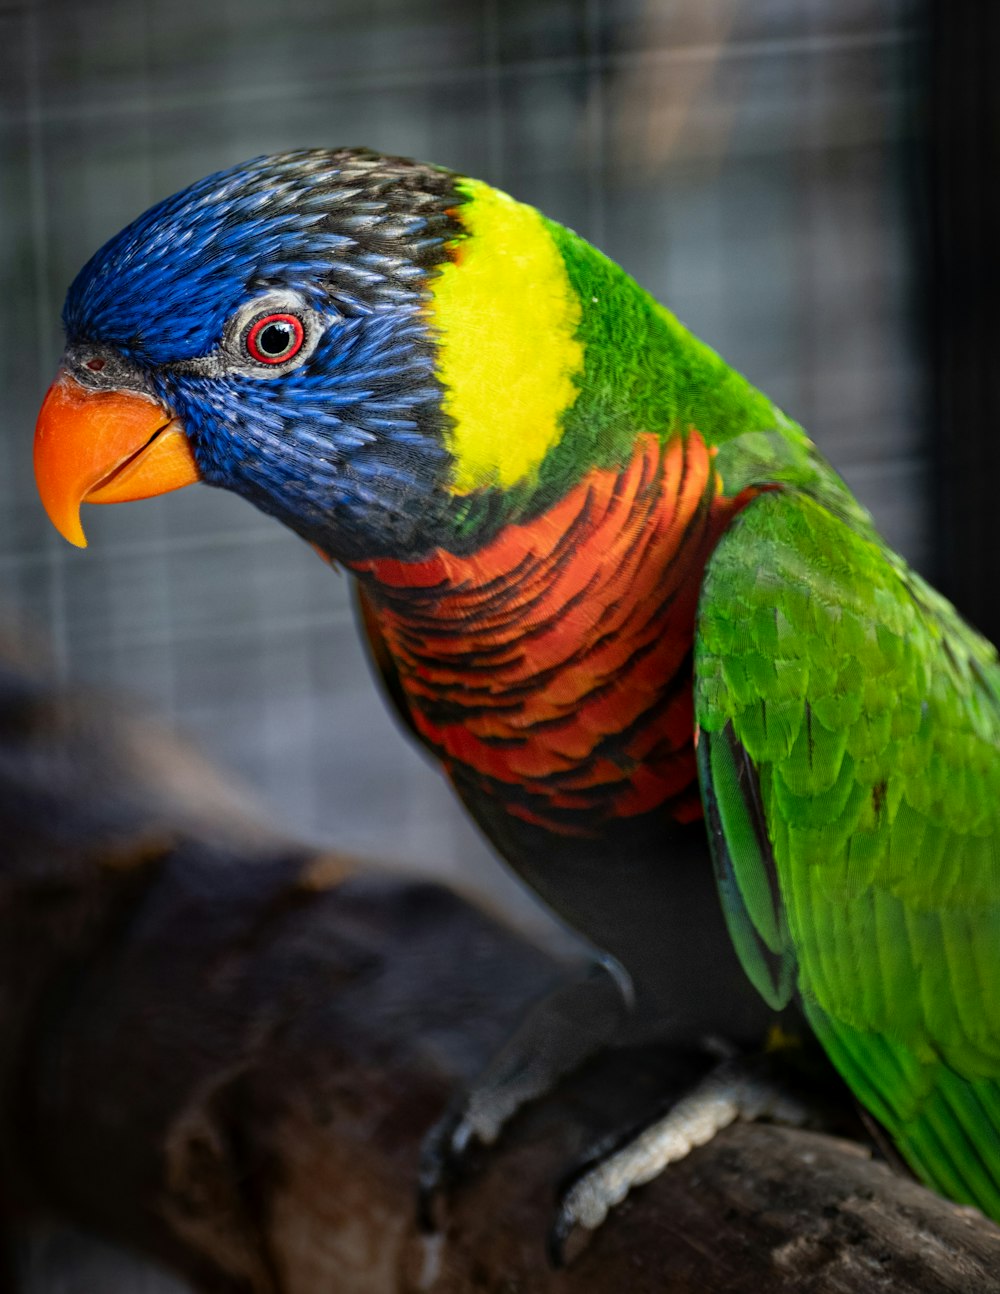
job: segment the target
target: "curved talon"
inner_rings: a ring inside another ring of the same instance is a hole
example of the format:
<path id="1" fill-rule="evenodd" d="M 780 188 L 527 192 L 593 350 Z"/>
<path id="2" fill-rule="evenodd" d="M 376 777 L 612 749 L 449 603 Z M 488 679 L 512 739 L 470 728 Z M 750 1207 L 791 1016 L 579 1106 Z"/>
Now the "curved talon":
<path id="1" fill-rule="evenodd" d="M 546 1250 L 551 1265 L 557 1269 L 565 1268 L 575 1259 L 594 1229 L 600 1225 L 607 1213 L 607 1209 L 593 1222 L 582 1216 L 578 1205 L 581 1192 L 591 1192 L 595 1173 L 623 1147 L 630 1145 L 636 1133 L 632 1132 L 623 1138 L 620 1134 L 610 1134 L 592 1144 L 585 1158 L 579 1161 L 562 1178 L 556 1190 L 557 1203 L 554 1217 L 546 1237 Z M 574 1238 L 579 1238 L 581 1243 L 571 1247 Z"/>
<path id="2" fill-rule="evenodd" d="M 551 1266 L 557 1270 L 561 1270 L 567 1267 L 572 1257 L 577 1256 L 569 1254 L 569 1242 L 577 1231 L 577 1224 L 562 1203 L 557 1210 L 556 1215 L 547 1235 L 546 1242 L 546 1252 Z"/>
<path id="3" fill-rule="evenodd" d="M 420 1230 L 425 1233 L 432 1233 L 441 1230 L 442 1224 L 438 1216 L 438 1203 L 452 1174 L 446 1147 L 450 1141 L 450 1127 L 453 1120 L 447 1115 L 431 1127 L 422 1144 L 417 1183 L 417 1222 Z"/>
<path id="4" fill-rule="evenodd" d="M 452 1105 L 440 1119 L 430 1128 L 423 1141 L 418 1172 L 417 1193 L 417 1220 L 420 1230 L 426 1234 L 442 1230 L 443 1220 L 439 1217 L 442 1199 L 459 1178 L 463 1160 L 476 1137 L 476 1133 L 466 1116 L 466 1101 L 457 1106 Z"/>
<path id="5" fill-rule="evenodd" d="M 439 1216 L 439 1203 L 443 1194 L 443 1185 L 440 1175 L 436 1173 L 431 1176 L 425 1176 L 425 1169 L 421 1167 L 418 1177 L 416 1207 L 416 1219 L 418 1230 L 425 1235 L 431 1235 L 443 1230 L 443 1218 Z"/>

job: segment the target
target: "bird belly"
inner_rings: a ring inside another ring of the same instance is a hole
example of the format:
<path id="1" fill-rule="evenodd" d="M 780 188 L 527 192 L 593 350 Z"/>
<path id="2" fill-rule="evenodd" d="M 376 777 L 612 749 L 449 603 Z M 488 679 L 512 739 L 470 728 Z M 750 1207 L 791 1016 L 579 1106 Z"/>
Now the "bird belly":
<path id="1" fill-rule="evenodd" d="M 661 810 L 615 823 L 587 838 L 560 835 L 497 810 L 496 803 L 463 792 L 462 799 L 479 827 L 514 871 L 560 920 L 599 950 L 614 957 L 628 971 L 636 996 L 633 1040 L 657 1039 L 684 1046 L 694 1045 L 713 1035 L 750 1046 L 758 1044 L 774 1015 L 747 979 L 725 926 L 702 822 L 680 825 Z"/>

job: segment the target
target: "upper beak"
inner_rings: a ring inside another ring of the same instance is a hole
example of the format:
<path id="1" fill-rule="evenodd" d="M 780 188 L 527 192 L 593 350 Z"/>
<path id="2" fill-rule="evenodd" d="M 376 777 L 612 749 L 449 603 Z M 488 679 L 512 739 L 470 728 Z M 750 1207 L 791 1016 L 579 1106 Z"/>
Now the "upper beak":
<path id="1" fill-rule="evenodd" d="M 34 457 L 36 483 L 47 514 L 59 532 L 73 545 L 87 546 L 79 515 L 81 502 L 108 503 L 136 500 L 171 491 L 201 479 L 182 424 L 152 398 L 127 390 L 91 390 L 80 385 L 67 370 L 61 369 L 43 401 L 36 426 Z"/>

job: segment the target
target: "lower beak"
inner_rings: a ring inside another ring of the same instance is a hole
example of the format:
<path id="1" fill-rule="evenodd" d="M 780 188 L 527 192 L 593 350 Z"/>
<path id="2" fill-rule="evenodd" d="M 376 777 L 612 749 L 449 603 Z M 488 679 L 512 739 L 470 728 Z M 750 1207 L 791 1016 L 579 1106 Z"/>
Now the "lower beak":
<path id="1" fill-rule="evenodd" d="M 46 512 L 60 534 L 77 547 L 87 546 L 79 515 L 81 503 L 112 503 L 136 500 L 176 490 L 201 479 L 183 425 L 153 399 L 125 390 L 92 390 L 81 386 L 64 368 L 47 392 L 37 420 L 34 448 L 34 462 L 37 487 Z"/>

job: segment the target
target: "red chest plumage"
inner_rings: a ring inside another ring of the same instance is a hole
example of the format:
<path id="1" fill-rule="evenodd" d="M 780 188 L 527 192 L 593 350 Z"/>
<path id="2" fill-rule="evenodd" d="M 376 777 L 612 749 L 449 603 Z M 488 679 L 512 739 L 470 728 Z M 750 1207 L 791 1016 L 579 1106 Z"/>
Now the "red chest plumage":
<path id="1" fill-rule="evenodd" d="M 694 755 L 690 652 L 703 565 L 729 520 L 750 496 L 725 499 L 703 438 L 693 430 L 663 447 L 658 437 L 642 435 L 625 470 L 594 469 L 563 500 L 530 523 L 508 526 L 481 551 L 462 557 L 440 550 L 422 562 L 373 561 L 357 564 L 379 632 L 397 668 L 417 730 L 439 754 L 452 777 L 494 799 L 510 814 L 563 833 L 592 835 L 614 818 L 632 817 L 660 807 L 682 823 L 701 816 Z"/>

